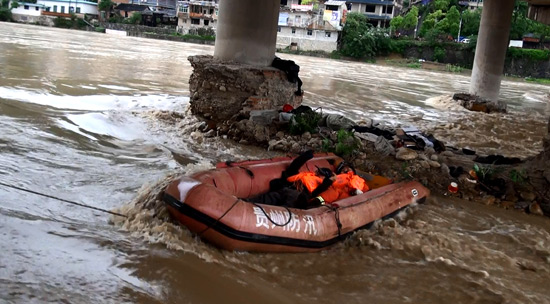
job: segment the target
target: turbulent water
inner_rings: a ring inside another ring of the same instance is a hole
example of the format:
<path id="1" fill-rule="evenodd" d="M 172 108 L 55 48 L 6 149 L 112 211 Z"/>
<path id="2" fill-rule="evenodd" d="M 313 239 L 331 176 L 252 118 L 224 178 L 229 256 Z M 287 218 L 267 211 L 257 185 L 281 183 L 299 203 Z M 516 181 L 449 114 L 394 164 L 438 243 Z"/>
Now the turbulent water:
<path id="1" fill-rule="evenodd" d="M 191 71 L 187 56 L 213 53 L 213 47 L 22 25 L 0 23 L 0 181 L 129 215 L 128 220 L 0 186 L 0 303 L 17 303 L 450 303 L 550 303 L 550 223 L 547 219 L 446 198 L 434 198 L 368 230 L 361 231 L 332 249 L 314 254 L 259 254 L 224 252 L 204 243 L 171 221 L 155 196 L 172 174 L 184 174 L 212 167 L 215 162 L 232 159 L 261 158 L 275 154 L 220 139 L 205 138 L 191 130 L 196 121 L 187 111 L 189 98 L 188 81 Z M 452 145 L 475 149 L 480 153 L 527 157 L 538 152 L 549 112 L 548 87 L 504 80 L 501 97 L 508 104 L 510 114 L 481 115 L 462 110 L 436 97 L 468 89 L 468 76 L 296 56 L 280 55 L 298 62 L 306 91 L 305 103 L 332 112 L 339 112 L 357 120 L 371 118 L 386 125 L 413 124 Z M 164 110 L 179 112 L 182 118 L 169 114 Z"/>

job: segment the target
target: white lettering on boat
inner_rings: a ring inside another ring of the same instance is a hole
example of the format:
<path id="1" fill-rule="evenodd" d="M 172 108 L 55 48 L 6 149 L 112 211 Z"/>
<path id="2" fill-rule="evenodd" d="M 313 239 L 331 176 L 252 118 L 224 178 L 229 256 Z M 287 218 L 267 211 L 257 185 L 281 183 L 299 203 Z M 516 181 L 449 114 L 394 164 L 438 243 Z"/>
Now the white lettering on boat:
<path id="1" fill-rule="evenodd" d="M 289 231 L 300 232 L 300 225 L 301 227 L 299 216 L 296 214 L 292 214 L 292 217 L 290 222 L 285 226 L 282 228 L 286 231 Z"/>
<path id="2" fill-rule="evenodd" d="M 269 215 L 272 221 L 271 228 L 272 229 L 276 226 L 280 226 L 285 224 L 285 223 L 289 222 L 289 216 L 288 212 L 284 212 L 280 210 L 270 210 Z"/>
<path id="3" fill-rule="evenodd" d="M 305 226 L 304 231 L 306 234 L 310 234 L 317 235 L 317 230 L 315 226 L 315 222 L 313 217 L 309 215 L 305 215 L 303 218 L 303 219 L 305 222 Z"/>
<path id="4" fill-rule="evenodd" d="M 266 215 L 262 209 L 258 207 L 254 207 L 254 213 L 256 216 L 256 227 L 264 227 L 269 229 L 268 219 Z"/>
<path id="5" fill-rule="evenodd" d="M 291 217 L 289 221 L 289 215 L 288 211 L 270 209 L 266 210 L 260 207 L 254 206 L 253 208 L 256 219 L 255 227 L 263 227 L 269 229 L 277 229 L 277 228 L 298 233 L 303 231 L 304 234 L 317 235 L 318 232 L 316 226 L 315 218 L 310 215 L 301 215 L 290 213 Z M 302 230 L 302 220 L 304 223 L 304 229 Z"/>

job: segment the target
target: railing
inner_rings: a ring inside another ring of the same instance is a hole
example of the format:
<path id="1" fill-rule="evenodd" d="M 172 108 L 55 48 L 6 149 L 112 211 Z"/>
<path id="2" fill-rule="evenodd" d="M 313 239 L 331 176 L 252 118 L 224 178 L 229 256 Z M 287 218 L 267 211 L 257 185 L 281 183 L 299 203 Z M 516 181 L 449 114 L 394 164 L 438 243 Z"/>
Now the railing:
<path id="1" fill-rule="evenodd" d="M 192 18 L 201 18 L 205 15 L 201 13 L 190 12 L 189 15 Z"/>
<path id="2" fill-rule="evenodd" d="M 71 16 L 71 15 L 67 13 L 51 12 L 46 11 L 42 11 L 41 14 L 41 15 L 48 16 L 63 17 L 70 18 Z"/>

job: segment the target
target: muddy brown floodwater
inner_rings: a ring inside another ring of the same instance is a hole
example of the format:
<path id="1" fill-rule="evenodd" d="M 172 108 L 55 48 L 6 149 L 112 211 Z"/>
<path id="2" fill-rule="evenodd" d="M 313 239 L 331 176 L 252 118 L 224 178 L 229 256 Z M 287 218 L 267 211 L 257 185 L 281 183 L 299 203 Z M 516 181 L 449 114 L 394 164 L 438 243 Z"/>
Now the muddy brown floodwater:
<path id="1" fill-rule="evenodd" d="M 437 196 L 391 219 L 364 230 L 327 251 L 313 254 L 256 254 L 221 251 L 197 239 L 185 229 L 171 223 L 161 211 L 156 217 L 143 206 L 162 211 L 162 205 L 146 196 L 159 190 L 156 182 L 175 172 L 188 173 L 209 168 L 216 162 L 230 159 L 261 158 L 275 154 L 221 139 L 200 140 L 181 129 L 195 120 L 186 110 L 189 101 L 188 82 L 191 71 L 187 56 L 213 53 L 213 47 L 6 23 L 0 23 L 0 179 L 7 183 L 108 209 L 117 209 L 135 215 L 134 221 L 123 223 L 105 214 L 0 187 L 0 302 L 5 303 L 451 303 L 550 303 L 550 223 L 547 219 Z M 386 125 L 413 124 L 458 147 L 469 147 L 486 154 L 493 153 L 524 157 L 538 153 L 549 111 L 548 87 L 504 80 L 501 97 L 509 104 L 510 115 L 477 115 L 437 101 L 434 97 L 467 89 L 469 80 L 466 76 L 307 57 L 280 55 L 300 63 L 307 104 L 358 119 L 372 118 Z M 185 114 L 178 126 L 157 120 L 156 111 L 169 110 Z"/>

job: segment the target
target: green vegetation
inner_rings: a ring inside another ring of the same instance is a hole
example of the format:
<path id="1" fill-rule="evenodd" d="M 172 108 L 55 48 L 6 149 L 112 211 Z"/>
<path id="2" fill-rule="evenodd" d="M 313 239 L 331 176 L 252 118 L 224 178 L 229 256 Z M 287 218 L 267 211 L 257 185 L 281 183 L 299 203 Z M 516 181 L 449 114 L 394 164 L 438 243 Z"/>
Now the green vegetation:
<path id="1" fill-rule="evenodd" d="M 443 62 L 445 58 L 446 54 L 446 50 L 441 47 L 438 46 L 434 48 L 433 60 L 437 62 Z"/>
<path id="2" fill-rule="evenodd" d="M 528 59 L 536 61 L 546 61 L 550 59 L 550 50 L 527 49 L 515 48 L 509 48 L 507 54 L 507 58 L 512 59 Z"/>
<path id="3" fill-rule="evenodd" d="M 460 73 L 464 71 L 464 68 L 460 66 L 449 64 L 447 64 L 446 67 L 446 71 L 454 73 Z"/>
<path id="4" fill-rule="evenodd" d="M 183 35 L 179 33 L 174 33 L 175 36 L 181 37 L 187 40 L 198 40 L 211 41 L 215 41 L 215 36 L 204 36 L 188 34 Z"/>
<path id="5" fill-rule="evenodd" d="M 79 18 L 74 14 L 71 14 L 71 18 L 69 19 L 62 17 L 57 17 L 54 21 L 54 26 L 59 28 L 76 29 L 83 29 L 87 27 L 87 25 L 85 21 Z"/>
<path id="6" fill-rule="evenodd" d="M 410 11 L 404 16 L 406 17 L 398 16 L 396 17 L 391 20 L 390 25 L 393 31 L 401 32 L 402 31 L 409 31 L 414 30 L 417 25 L 418 15 L 419 11 L 417 7 L 415 6 L 410 9 Z"/>
<path id="7" fill-rule="evenodd" d="M 133 13 L 130 17 L 123 20 L 123 23 L 129 24 L 133 24 L 137 25 L 141 23 L 142 19 L 142 15 L 143 14 L 135 12 L 137 13 Z"/>
<path id="8" fill-rule="evenodd" d="M 528 177 L 527 173 L 525 169 L 518 170 L 514 169 L 512 169 L 509 173 L 510 180 L 515 183 L 522 185 L 526 183 L 528 179 Z"/>
<path id="9" fill-rule="evenodd" d="M 350 156 L 358 149 L 360 145 L 360 141 L 354 136 L 353 132 L 342 129 L 337 132 L 337 141 L 335 145 L 334 153 L 340 156 L 345 157 Z"/>
<path id="10" fill-rule="evenodd" d="M 550 79 L 535 78 L 531 77 L 527 77 L 526 76 L 525 81 L 533 83 L 548 85 L 550 85 Z"/>
<path id="11" fill-rule="evenodd" d="M 101 12 L 105 12 L 105 16 L 107 20 L 109 20 L 111 11 L 115 4 L 115 3 L 110 0 L 100 0 L 102 1 L 98 2 L 98 10 Z"/>
<path id="12" fill-rule="evenodd" d="M 13 2 L 10 8 L 9 1 L 9 0 L 0 0 L 0 21 L 10 21 L 12 20 L 12 16 L 11 9 L 19 7 L 18 6 L 18 2 Z"/>
<path id="13" fill-rule="evenodd" d="M 318 123 L 321 118 L 321 114 L 315 111 L 307 111 L 302 113 L 297 114 L 294 116 L 289 128 L 289 132 L 294 135 L 298 135 L 302 134 L 306 132 L 317 133 Z"/>
<path id="14" fill-rule="evenodd" d="M 343 45 L 341 51 L 343 55 L 356 58 L 374 57 L 377 53 L 376 46 L 376 38 L 373 31 L 373 27 L 367 21 L 367 17 L 360 13 L 355 12 L 348 14 L 346 23 L 343 29 L 343 34 L 342 41 Z"/>
<path id="15" fill-rule="evenodd" d="M 422 64 L 419 62 L 414 62 L 407 64 L 406 67 L 411 68 L 419 69 L 422 68 Z"/>
<path id="16" fill-rule="evenodd" d="M 486 165 L 488 166 L 480 166 L 476 163 L 473 168 L 474 171 L 480 182 L 486 182 L 492 179 L 495 174 L 495 171 L 494 166 Z"/>
<path id="17" fill-rule="evenodd" d="M 327 138 L 323 139 L 321 150 L 325 152 L 330 152 L 334 153 L 339 156 L 343 157 L 347 157 L 352 156 L 354 152 L 358 150 L 360 146 L 360 141 L 354 136 L 353 132 L 342 129 L 337 132 L 337 141 L 333 144 L 331 140 Z"/>

